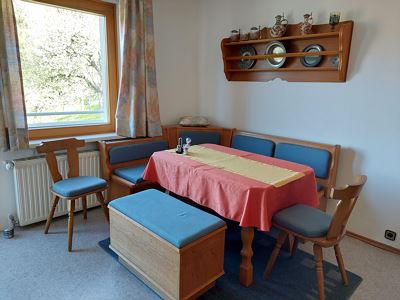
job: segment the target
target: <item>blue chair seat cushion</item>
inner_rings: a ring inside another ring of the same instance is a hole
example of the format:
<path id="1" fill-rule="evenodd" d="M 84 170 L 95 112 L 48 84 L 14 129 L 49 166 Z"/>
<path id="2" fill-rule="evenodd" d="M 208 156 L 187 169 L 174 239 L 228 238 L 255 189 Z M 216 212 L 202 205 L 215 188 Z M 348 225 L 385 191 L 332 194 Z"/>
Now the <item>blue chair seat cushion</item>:
<path id="1" fill-rule="evenodd" d="M 134 184 L 137 184 L 143 182 L 144 180 L 142 176 L 144 171 L 146 167 L 146 164 L 142 164 L 138 165 L 127 167 L 116 169 L 114 170 L 114 174 Z"/>
<path id="2" fill-rule="evenodd" d="M 151 189 L 114 200 L 108 205 L 134 221 L 140 224 L 155 234 L 178 248 L 181 248 L 198 239 L 224 226 L 225 222 L 217 217 L 180 201 L 166 194 L 154 189 Z"/>
<path id="3" fill-rule="evenodd" d="M 306 237 L 321 237 L 326 235 L 332 220 L 332 217 L 328 214 L 320 210 L 306 205 L 298 204 L 282 210 L 275 214 L 273 218 L 273 222 L 279 225 L 292 231 L 300 234 Z"/>
<path id="4" fill-rule="evenodd" d="M 107 182 L 100 178 L 92 176 L 77 176 L 79 177 L 74 177 L 62 180 L 57 182 L 52 186 L 52 190 L 56 193 L 62 196 L 67 197 L 73 197 L 88 193 L 99 189 L 107 187 Z"/>

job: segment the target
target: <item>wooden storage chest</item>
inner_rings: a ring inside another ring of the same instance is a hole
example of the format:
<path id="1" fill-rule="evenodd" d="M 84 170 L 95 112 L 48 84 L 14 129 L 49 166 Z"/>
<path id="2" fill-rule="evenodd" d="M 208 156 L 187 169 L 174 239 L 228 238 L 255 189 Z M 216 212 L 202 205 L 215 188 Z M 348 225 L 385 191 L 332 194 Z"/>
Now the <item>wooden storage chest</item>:
<path id="1" fill-rule="evenodd" d="M 194 299 L 212 287 L 217 279 L 224 274 L 223 266 L 224 260 L 224 246 L 226 225 L 221 222 L 219 227 L 214 229 L 202 236 L 186 243 L 180 248 L 175 245 L 146 226 L 133 219 L 118 207 L 118 201 L 123 200 L 128 204 L 128 200 L 135 205 L 144 193 L 143 201 L 148 201 L 152 195 L 160 193 L 162 198 L 167 197 L 179 202 L 179 206 L 188 206 L 190 211 L 194 208 L 156 190 L 148 190 L 152 192 L 146 191 L 115 200 L 110 205 L 110 232 L 111 242 L 110 247 L 119 257 L 119 261 L 161 296 L 166 299 Z M 178 218 L 172 215 L 164 216 L 179 223 L 179 216 L 183 211 L 178 209 L 177 214 Z M 210 216 L 207 212 L 199 211 L 198 216 Z M 160 207 L 154 207 L 158 210 L 164 210 L 166 214 L 171 213 Z M 157 210 L 158 217 L 163 213 Z"/>

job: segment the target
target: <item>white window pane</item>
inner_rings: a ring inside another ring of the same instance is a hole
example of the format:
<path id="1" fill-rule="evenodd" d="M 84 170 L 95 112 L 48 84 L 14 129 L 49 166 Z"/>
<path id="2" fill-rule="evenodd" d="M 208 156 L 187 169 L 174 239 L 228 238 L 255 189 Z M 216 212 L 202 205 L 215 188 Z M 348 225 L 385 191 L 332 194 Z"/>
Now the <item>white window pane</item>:
<path id="1" fill-rule="evenodd" d="M 52 127 L 89 124 L 100 124 L 108 122 L 107 87 L 105 17 L 80 11 L 40 4 L 16 0 L 15 5 L 19 39 L 24 88 L 28 118 L 28 124 L 30 128 L 41 127 Z"/>

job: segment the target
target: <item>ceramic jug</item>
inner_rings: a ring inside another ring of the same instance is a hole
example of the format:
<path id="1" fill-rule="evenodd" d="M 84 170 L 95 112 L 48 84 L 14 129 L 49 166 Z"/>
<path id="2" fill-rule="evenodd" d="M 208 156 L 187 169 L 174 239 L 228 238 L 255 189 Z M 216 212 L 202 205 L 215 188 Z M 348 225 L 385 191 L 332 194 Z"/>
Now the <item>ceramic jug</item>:
<path id="1" fill-rule="evenodd" d="M 304 17 L 304 21 L 299 24 L 300 26 L 300 30 L 301 34 L 305 35 L 306 34 L 310 34 L 312 31 L 312 26 L 313 22 L 312 13 L 310 14 L 305 14 Z"/>
<path id="2" fill-rule="evenodd" d="M 270 35 L 275 38 L 280 37 L 281 37 L 285 34 L 286 30 L 286 27 L 288 23 L 287 19 L 284 18 L 284 14 L 280 15 L 278 15 L 274 18 L 276 18 L 276 22 L 274 26 L 270 29 Z"/>

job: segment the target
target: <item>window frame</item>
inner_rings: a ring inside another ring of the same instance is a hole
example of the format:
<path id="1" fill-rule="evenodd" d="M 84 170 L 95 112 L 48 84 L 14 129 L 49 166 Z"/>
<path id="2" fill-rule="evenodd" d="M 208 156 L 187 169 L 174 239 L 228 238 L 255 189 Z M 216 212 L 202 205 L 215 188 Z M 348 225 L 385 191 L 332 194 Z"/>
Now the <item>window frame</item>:
<path id="1" fill-rule="evenodd" d="M 107 81 L 108 89 L 107 106 L 108 122 L 104 124 L 99 124 L 81 125 L 40 128 L 29 128 L 29 140 L 47 139 L 83 135 L 90 135 L 115 132 L 116 122 L 115 117 L 118 95 L 118 76 L 117 39 L 116 6 L 114 3 L 106 2 L 99 0 L 38 0 L 30 1 L 30 2 L 68 8 L 81 11 L 98 14 L 105 17 L 106 27 L 106 36 L 108 79 Z"/>

